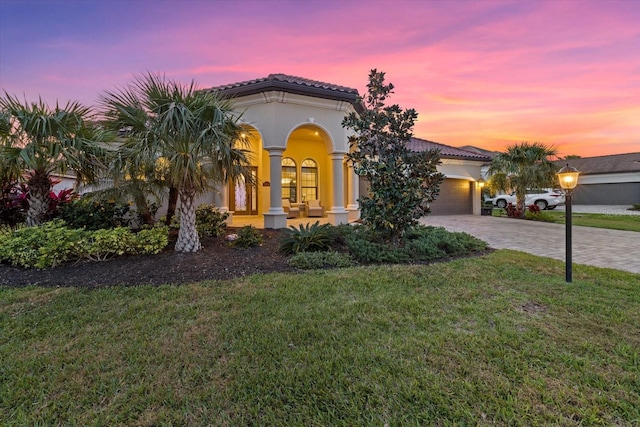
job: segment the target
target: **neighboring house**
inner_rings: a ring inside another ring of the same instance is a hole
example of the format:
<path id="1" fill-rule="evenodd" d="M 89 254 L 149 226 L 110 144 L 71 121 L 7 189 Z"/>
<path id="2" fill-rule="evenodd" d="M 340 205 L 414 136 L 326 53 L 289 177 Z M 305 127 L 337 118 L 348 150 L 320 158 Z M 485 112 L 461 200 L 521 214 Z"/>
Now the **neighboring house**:
<path id="1" fill-rule="evenodd" d="M 640 203 L 640 152 L 634 153 L 611 155 L 555 161 L 560 167 L 568 164 L 580 171 L 578 185 L 574 191 L 573 204 L 596 205 L 631 205 Z"/>
<path id="2" fill-rule="evenodd" d="M 69 174 L 62 175 L 60 174 L 52 174 L 51 177 L 55 183 L 51 190 L 57 193 L 62 190 L 70 189 L 74 189 L 76 185 L 76 179 L 75 175 Z"/>
<path id="3" fill-rule="evenodd" d="M 350 131 L 340 126 L 345 114 L 351 111 L 364 111 L 356 89 L 282 74 L 272 74 L 266 77 L 207 89 L 232 98 L 236 109 L 242 113 L 242 121 L 248 132 L 252 156 L 252 173 L 256 184 L 248 184 L 249 180 L 241 180 L 219 188 L 212 200 L 201 199 L 235 215 L 263 216 L 265 228 L 282 228 L 287 226 L 287 214 L 283 211 L 282 199 L 288 199 L 296 205 L 312 199 L 320 200 L 330 222 L 334 224 L 345 223 L 359 218 L 358 199 L 361 187 L 360 180 L 346 159 Z M 432 205 L 433 214 L 472 213 L 480 214 L 480 192 L 477 182 L 481 180 L 480 167 L 491 159 L 483 155 L 415 138 L 409 143 L 412 150 L 422 150 L 434 147 L 442 150 L 442 164 L 439 169 L 447 176 L 438 200 Z"/>

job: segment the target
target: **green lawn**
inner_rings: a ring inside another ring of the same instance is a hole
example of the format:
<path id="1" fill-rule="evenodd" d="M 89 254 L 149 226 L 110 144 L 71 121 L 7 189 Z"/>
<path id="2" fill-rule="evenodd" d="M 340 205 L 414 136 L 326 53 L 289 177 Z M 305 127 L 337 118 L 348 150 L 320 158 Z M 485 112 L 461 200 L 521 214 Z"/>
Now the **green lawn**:
<path id="1" fill-rule="evenodd" d="M 622 215 L 606 214 L 584 213 L 573 213 L 572 218 L 573 225 L 613 229 L 640 232 L 640 215 Z M 544 211 L 551 215 L 556 221 L 558 223 L 565 224 L 565 212 L 554 212 Z"/>
<path id="2" fill-rule="evenodd" d="M 595 213 L 573 213 L 572 218 L 572 225 L 611 229 L 640 232 L 640 215 L 597 214 Z M 556 211 L 543 211 L 542 215 L 549 217 L 554 223 L 565 224 L 565 213 Z M 493 216 L 506 216 L 505 210 L 500 209 L 493 209 Z"/>
<path id="3" fill-rule="evenodd" d="M 226 282 L 206 282 L 180 286 L 109 288 L 94 290 L 59 288 L 0 288 L 0 426 L 32 425 L 321 426 L 392 425 L 639 425 L 640 414 L 640 275 L 574 264 L 574 283 L 564 283 L 564 263 L 503 249 L 486 256 L 424 266 L 381 266 L 257 276 Z"/>

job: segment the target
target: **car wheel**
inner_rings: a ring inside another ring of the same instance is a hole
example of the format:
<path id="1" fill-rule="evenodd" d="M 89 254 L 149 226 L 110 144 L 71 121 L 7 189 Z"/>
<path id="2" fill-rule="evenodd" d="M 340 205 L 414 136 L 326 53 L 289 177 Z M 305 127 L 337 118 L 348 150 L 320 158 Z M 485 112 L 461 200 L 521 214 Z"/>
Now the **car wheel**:
<path id="1" fill-rule="evenodd" d="M 496 206 L 502 209 L 506 208 L 507 204 L 506 200 L 502 199 L 500 199 L 496 201 Z"/>
<path id="2" fill-rule="evenodd" d="M 544 200 L 538 200 L 534 203 L 540 210 L 544 210 L 547 209 L 548 203 Z"/>

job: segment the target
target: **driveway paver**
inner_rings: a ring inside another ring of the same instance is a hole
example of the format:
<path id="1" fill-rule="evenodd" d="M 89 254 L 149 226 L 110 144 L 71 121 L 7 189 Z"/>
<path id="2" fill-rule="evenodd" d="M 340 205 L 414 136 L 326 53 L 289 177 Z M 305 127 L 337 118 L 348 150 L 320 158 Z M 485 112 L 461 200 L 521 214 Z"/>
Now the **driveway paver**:
<path id="1" fill-rule="evenodd" d="M 425 225 L 441 226 L 450 231 L 464 231 L 487 242 L 491 247 L 497 249 L 510 249 L 565 261 L 565 225 L 487 216 L 467 215 L 457 215 L 455 216 L 429 216 L 420 220 Z M 640 232 L 613 230 L 579 226 L 572 226 L 572 260 L 574 264 L 583 264 L 600 267 L 612 268 L 640 274 Z"/>

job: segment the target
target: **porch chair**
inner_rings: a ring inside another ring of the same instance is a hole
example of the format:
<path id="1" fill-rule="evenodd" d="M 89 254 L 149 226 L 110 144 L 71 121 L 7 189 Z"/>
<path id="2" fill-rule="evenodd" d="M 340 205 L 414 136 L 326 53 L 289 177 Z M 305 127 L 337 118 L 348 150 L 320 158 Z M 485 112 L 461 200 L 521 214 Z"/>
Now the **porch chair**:
<path id="1" fill-rule="evenodd" d="M 295 206 L 292 206 L 289 199 L 283 199 L 282 202 L 282 206 L 284 210 L 287 215 L 287 219 L 294 218 L 298 218 L 300 215 L 300 211 L 299 207 Z"/>
<path id="2" fill-rule="evenodd" d="M 320 201 L 318 200 L 308 200 L 305 206 L 306 216 L 309 217 L 323 217 L 324 215 L 324 209 Z"/>

